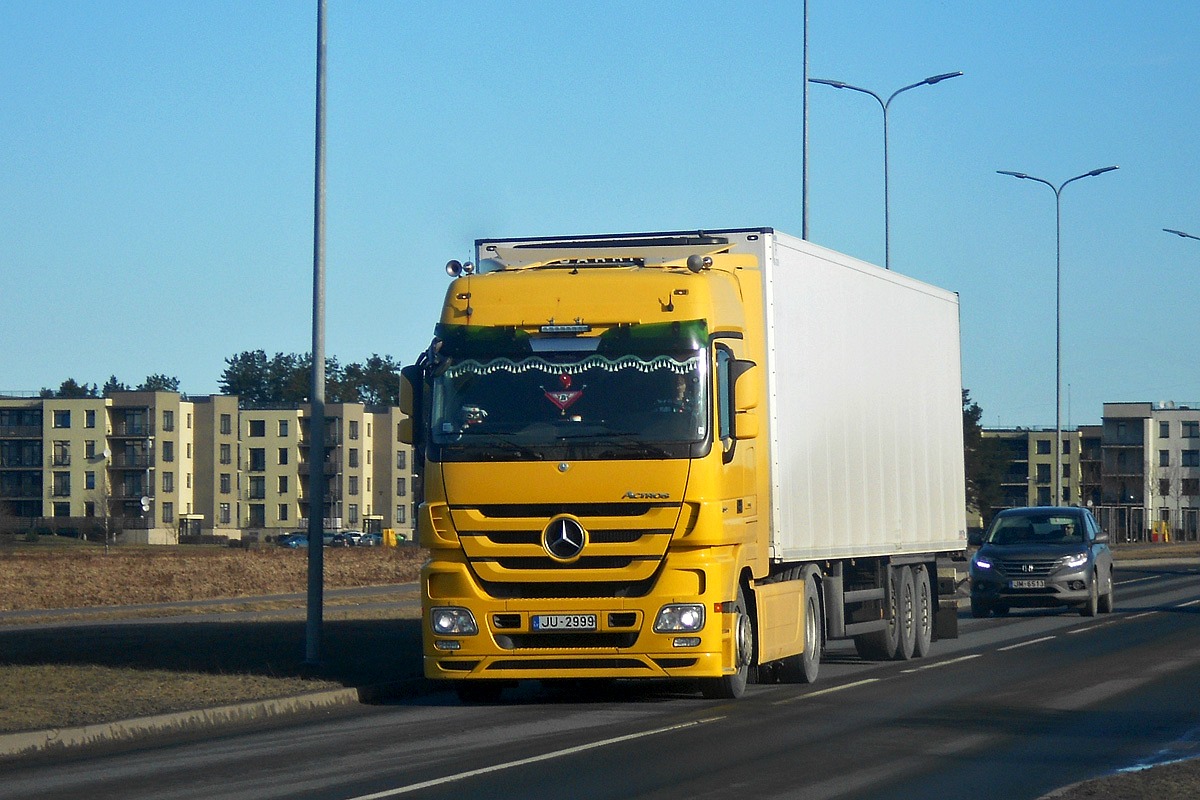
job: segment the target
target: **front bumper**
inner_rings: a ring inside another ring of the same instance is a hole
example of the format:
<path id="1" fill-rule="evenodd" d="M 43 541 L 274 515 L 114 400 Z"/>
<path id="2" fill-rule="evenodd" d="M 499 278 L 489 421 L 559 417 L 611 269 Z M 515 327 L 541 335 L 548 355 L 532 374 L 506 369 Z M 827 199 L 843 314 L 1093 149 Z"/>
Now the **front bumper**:
<path id="1" fill-rule="evenodd" d="M 999 605 L 1029 608 L 1081 605 L 1089 601 L 1091 593 L 1091 567 L 1086 565 L 1076 568 L 1064 569 L 1045 577 L 1027 578 L 993 570 L 988 571 L 971 568 L 971 598 L 973 602 L 994 606 Z"/>

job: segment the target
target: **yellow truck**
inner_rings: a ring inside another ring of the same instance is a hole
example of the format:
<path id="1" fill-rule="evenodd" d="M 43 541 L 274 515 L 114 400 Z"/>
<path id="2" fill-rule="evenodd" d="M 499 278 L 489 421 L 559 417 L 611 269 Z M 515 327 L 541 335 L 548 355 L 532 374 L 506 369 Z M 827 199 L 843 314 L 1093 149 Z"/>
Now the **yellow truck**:
<path id="1" fill-rule="evenodd" d="M 933 639 L 958 635 L 951 561 L 966 549 L 958 296 L 766 227 L 708 231 L 478 240 L 474 263 L 449 262 L 450 285 L 432 343 L 417 363 L 402 370 L 402 439 L 415 445 L 420 472 L 418 536 L 431 557 L 422 574 L 425 675 L 454 682 L 464 701 L 488 700 L 519 679 L 653 678 L 693 680 L 708 697 L 737 698 L 754 680 L 814 681 L 826 641 L 851 638 L 864 659 L 905 659 L 927 655 Z"/>

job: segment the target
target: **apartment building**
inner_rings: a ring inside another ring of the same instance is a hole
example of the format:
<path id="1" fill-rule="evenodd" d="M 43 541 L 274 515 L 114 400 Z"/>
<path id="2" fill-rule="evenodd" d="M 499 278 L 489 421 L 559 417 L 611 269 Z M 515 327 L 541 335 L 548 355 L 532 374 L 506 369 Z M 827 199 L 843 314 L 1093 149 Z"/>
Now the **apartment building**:
<path id="1" fill-rule="evenodd" d="M 308 526 L 308 479 L 315 464 L 325 476 L 326 527 L 374 530 L 392 529 L 410 539 L 413 517 L 411 505 L 412 449 L 398 442 L 398 409 L 351 404 L 326 406 L 325 452 L 319 459 L 310 454 L 309 407 L 239 409 L 235 396 L 185 397 L 173 392 L 121 392 L 105 398 L 0 398 L 0 528 L 16 530 L 34 525 L 94 536 L 104 529 L 123 542 L 170 544 L 195 536 L 266 537 Z"/>
<path id="2" fill-rule="evenodd" d="M 1055 504 L 1053 495 L 1054 445 L 1056 430 L 1012 428 L 1008 429 L 983 429 L 982 436 L 1000 441 L 1008 467 L 1001 481 L 1003 497 L 1000 508 L 1005 508 Z M 1062 497 L 1059 502 L 1066 505 L 1079 504 L 1083 494 L 1082 486 L 1081 451 L 1082 438 L 1079 430 L 1063 430 L 1062 435 Z"/>

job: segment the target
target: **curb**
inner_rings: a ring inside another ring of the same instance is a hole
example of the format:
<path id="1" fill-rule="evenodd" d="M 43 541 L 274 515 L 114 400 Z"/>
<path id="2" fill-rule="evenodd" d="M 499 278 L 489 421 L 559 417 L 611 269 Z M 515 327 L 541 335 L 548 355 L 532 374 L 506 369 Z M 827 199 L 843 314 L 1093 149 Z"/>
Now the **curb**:
<path id="1" fill-rule="evenodd" d="M 50 754 L 60 755 L 77 752 L 101 745 L 128 744 L 152 737 L 169 736 L 215 730 L 313 712 L 360 705 L 376 704 L 403 697 L 419 696 L 436 690 L 436 684 L 423 679 L 414 679 L 356 688 L 338 689 L 264 700 L 68 728 L 0 734 L 0 761 Z"/>

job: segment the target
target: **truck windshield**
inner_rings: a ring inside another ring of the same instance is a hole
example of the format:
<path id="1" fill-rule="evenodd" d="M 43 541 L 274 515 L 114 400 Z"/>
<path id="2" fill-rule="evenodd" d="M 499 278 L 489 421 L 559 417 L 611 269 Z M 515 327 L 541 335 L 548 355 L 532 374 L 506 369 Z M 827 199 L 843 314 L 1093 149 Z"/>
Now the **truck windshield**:
<path id="1" fill-rule="evenodd" d="M 677 327 L 661 336 L 626 336 L 526 341 L 519 346 L 496 346 L 492 355 L 447 339 L 432 366 L 431 385 L 430 443 L 433 457 L 443 461 L 572 459 L 581 460 L 687 458 L 706 453 L 709 440 L 708 364 L 703 335 L 680 339 Z M 654 340 L 677 348 L 654 352 Z"/>

